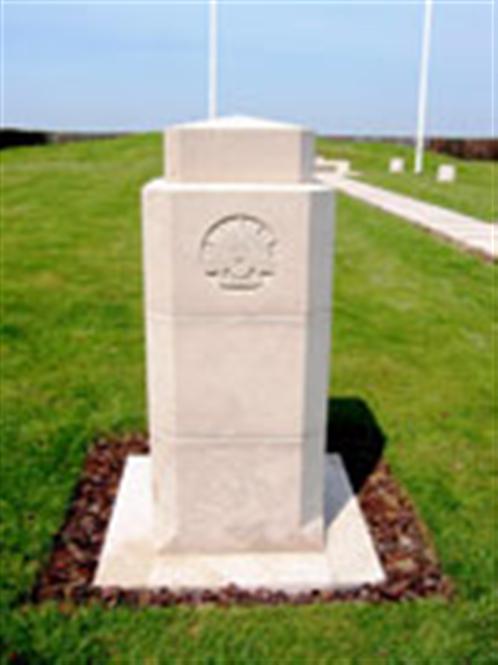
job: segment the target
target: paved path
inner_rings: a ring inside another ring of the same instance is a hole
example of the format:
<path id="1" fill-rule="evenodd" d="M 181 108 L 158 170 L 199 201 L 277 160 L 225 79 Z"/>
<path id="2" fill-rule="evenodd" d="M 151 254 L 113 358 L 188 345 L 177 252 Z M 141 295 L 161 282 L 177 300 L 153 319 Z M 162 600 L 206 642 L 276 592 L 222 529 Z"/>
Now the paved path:
<path id="1" fill-rule="evenodd" d="M 421 226 L 428 231 L 449 241 L 468 251 L 479 255 L 489 260 L 498 261 L 498 224 L 489 223 L 431 204 L 424 202 L 349 178 L 334 173 L 322 168 L 317 171 L 318 178 L 333 185 L 337 189 L 353 197 L 371 204 L 387 212 L 405 219 L 410 223 Z"/>

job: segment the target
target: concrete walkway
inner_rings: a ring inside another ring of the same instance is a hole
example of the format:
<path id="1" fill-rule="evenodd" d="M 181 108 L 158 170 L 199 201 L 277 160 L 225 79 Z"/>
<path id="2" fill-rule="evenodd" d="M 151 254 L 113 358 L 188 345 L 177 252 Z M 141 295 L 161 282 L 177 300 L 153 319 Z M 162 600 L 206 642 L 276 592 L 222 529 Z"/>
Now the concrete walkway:
<path id="1" fill-rule="evenodd" d="M 322 167 L 317 170 L 317 177 L 327 183 L 333 185 L 336 189 L 379 208 L 387 212 L 402 218 L 415 225 L 421 226 L 428 231 L 470 252 L 492 261 L 498 260 L 498 224 L 488 223 L 479 220 L 459 213 L 375 186 L 363 183 L 326 169 Z"/>

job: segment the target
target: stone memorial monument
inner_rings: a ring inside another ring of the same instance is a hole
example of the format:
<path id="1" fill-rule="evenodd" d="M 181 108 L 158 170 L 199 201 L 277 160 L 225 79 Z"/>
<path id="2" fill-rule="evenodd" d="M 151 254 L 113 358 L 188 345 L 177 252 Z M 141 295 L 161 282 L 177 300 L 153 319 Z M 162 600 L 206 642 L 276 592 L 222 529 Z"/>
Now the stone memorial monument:
<path id="1" fill-rule="evenodd" d="M 334 234 L 334 191 L 314 178 L 314 136 L 297 126 L 244 118 L 228 118 L 176 126 L 167 131 L 165 177 L 150 182 L 143 190 L 143 222 L 148 395 L 151 456 L 128 459 L 95 582 L 101 586 L 218 587 L 231 582 L 249 588 L 263 586 L 288 590 L 381 581 L 383 573 L 339 457 L 325 458 L 325 441 L 331 323 L 331 292 Z"/>

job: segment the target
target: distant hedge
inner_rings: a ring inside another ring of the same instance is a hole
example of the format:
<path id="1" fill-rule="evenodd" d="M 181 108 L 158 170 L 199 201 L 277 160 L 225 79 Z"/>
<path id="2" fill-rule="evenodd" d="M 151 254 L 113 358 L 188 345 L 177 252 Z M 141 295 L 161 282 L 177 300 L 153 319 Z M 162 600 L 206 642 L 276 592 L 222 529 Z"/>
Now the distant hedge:
<path id="1" fill-rule="evenodd" d="M 126 134 L 122 132 L 118 133 L 60 132 L 55 132 L 32 130 L 23 130 L 8 128 L 0 129 L 0 149 L 24 146 L 41 145 L 56 143 L 64 143 L 68 142 L 117 138 Z"/>
<path id="2" fill-rule="evenodd" d="M 428 142 L 428 147 L 436 152 L 447 154 L 459 158 L 477 160 L 498 160 L 498 140 L 492 139 L 456 139 L 434 138 Z"/>
<path id="3" fill-rule="evenodd" d="M 7 128 L 0 130 L 0 149 L 10 148 L 20 146 L 40 145 L 54 143 L 62 143 L 76 141 L 115 138 L 126 135 L 125 133 L 56 132 L 24 130 Z M 477 160 L 498 160 L 498 139 L 480 139 L 430 138 L 427 146 L 433 151 L 450 155 L 459 158 Z M 323 138 L 337 141 L 382 142 L 409 145 L 413 145 L 413 139 L 408 137 L 358 136 L 343 136 L 331 135 Z"/>

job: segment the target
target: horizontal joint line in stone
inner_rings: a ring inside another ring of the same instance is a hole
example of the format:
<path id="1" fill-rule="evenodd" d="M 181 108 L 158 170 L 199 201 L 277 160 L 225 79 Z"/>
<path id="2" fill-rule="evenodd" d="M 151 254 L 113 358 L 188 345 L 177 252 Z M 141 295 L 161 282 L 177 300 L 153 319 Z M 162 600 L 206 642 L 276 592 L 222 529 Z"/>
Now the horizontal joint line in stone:
<path id="1" fill-rule="evenodd" d="M 172 445 L 178 442 L 181 446 L 188 445 L 200 445 L 212 441 L 219 445 L 225 446 L 236 442 L 237 445 L 253 445 L 256 443 L 272 442 L 291 445 L 301 445 L 304 439 L 314 439 L 323 438 L 325 432 L 311 432 L 299 434 L 294 433 L 288 436 L 282 435 L 270 435 L 262 433 L 256 433 L 252 435 L 239 435 L 236 433 L 228 433 L 220 435 L 203 435 L 186 433 L 178 434 L 164 430 L 162 431 L 157 431 L 156 435 L 161 438 L 172 439 Z"/>
<path id="2" fill-rule="evenodd" d="M 296 192 L 301 193 L 329 191 L 330 186 L 320 178 L 313 178 L 309 180 L 299 181 L 271 181 L 267 182 L 259 181 L 250 182 L 236 181 L 190 181 L 168 180 L 164 178 L 157 178 L 145 186 L 142 191 L 175 191 L 196 192 L 200 191 L 208 193 L 257 192 L 270 192 L 283 193 Z"/>
<path id="3" fill-rule="evenodd" d="M 332 311 L 331 308 L 317 308 L 312 310 L 307 310 L 294 314 L 280 314 L 270 315 L 251 312 L 236 314 L 232 314 L 221 312 L 214 313 L 170 314 L 161 313 L 148 310 L 146 316 L 153 321 L 163 321 L 167 322 L 172 320 L 179 321 L 184 321 L 204 319 L 215 320 L 220 319 L 233 321 L 233 323 L 250 321 L 253 322 L 255 318 L 259 322 L 269 322 L 290 321 L 301 322 L 304 317 L 317 317 L 330 316 Z"/>

